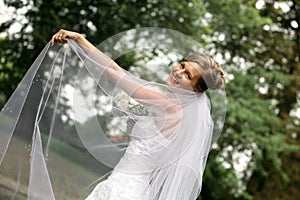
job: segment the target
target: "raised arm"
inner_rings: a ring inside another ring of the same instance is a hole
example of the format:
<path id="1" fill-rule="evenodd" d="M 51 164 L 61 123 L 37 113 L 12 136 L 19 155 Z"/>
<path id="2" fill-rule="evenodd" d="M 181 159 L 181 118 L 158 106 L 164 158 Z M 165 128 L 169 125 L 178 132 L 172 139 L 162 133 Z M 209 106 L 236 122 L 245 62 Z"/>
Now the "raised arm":
<path id="1" fill-rule="evenodd" d="M 131 97 L 135 99 L 145 106 L 150 107 L 154 105 L 158 105 L 162 106 L 166 108 L 170 103 L 166 97 L 160 92 L 149 87 L 143 85 L 129 77 L 125 71 L 115 62 L 109 57 L 103 53 L 92 44 L 82 35 L 76 32 L 68 31 L 62 29 L 55 34 L 54 34 L 51 40 L 51 45 L 53 46 L 55 42 L 63 44 L 67 43 L 67 39 L 71 39 L 77 42 L 81 46 L 82 46 L 87 53 L 92 55 L 93 59 L 98 63 L 104 66 L 109 67 L 105 74 L 111 81 L 115 83 L 119 83 L 118 86 L 131 96 Z"/>
<path id="2" fill-rule="evenodd" d="M 67 39 L 71 39 L 75 41 L 85 50 L 87 54 L 92 53 L 98 56 L 98 61 L 102 63 L 99 63 L 104 66 L 108 66 L 113 69 L 118 71 L 123 72 L 122 68 L 117 65 L 113 60 L 99 50 L 83 36 L 83 35 L 76 32 L 64 30 L 62 29 L 53 35 L 51 41 L 51 45 L 53 46 L 55 42 L 62 43 L 60 44 L 65 44 L 67 43 Z"/>

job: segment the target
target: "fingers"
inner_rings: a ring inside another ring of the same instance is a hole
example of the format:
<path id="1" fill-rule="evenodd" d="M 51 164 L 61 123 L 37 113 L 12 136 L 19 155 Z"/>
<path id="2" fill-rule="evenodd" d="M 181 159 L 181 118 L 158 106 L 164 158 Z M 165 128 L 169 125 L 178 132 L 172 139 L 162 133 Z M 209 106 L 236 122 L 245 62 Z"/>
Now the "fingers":
<path id="1" fill-rule="evenodd" d="M 68 35 L 67 31 L 66 31 L 62 29 L 61 30 L 57 32 L 57 33 L 52 36 L 51 41 L 51 45 L 52 47 L 55 43 L 56 42 L 63 44 L 67 43 L 67 39 Z"/>

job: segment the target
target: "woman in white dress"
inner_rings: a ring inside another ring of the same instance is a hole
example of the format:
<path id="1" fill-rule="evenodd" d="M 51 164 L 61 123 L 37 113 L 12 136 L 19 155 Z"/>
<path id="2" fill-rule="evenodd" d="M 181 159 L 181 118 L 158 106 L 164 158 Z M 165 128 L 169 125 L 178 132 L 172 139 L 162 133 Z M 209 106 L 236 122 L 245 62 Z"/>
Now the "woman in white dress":
<path id="1" fill-rule="evenodd" d="M 137 121 L 131 132 L 131 140 L 124 155 L 115 167 L 110 176 L 104 181 L 98 184 L 86 199 L 87 200 L 171 200 L 196 199 L 201 189 L 202 177 L 208 153 L 212 140 L 213 123 L 211 119 L 209 101 L 204 92 L 208 89 L 219 89 L 224 83 L 224 73 L 219 64 L 206 55 L 200 54 L 188 56 L 180 63 L 173 68 L 166 82 L 170 91 L 166 93 L 161 93 L 149 87 L 145 87 L 136 81 L 126 77 L 126 72 L 111 59 L 100 51 L 80 34 L 72 31 L 62 30 L 53 35 L 51 42 L 52 46 L 56 42 L 64 44 L 71 40 L 75 41 L 95 60 L 110 69 L 105 74 L 112 82 L 119 83 L 119 87 L 144 106 L 149 108 L 154 113 L 155 117 L 142 118 Z M 199 111 L 201 115 L 192 115 L 192 112 Z M 191 120 L 191 116 L 197 117 Z"/>
<path id="2" fill-rule="evenodd" d="M 6 195 L 12 199 L 20 199 L 25 196 L 29 199 L 53 200 L 57 199 L 118 200 L 195 200 L 201 191 L 202 177 L 209 152 L 222 128 L 225 98 L 222 85 L 224 84 L 223 70 L 214 60 L 202 53 L 188 56 L 172 69 L 165 85 L 141 79 L 119 67 L 114 61 L 99 50 L 81 35 L 71 31 L 61 30 L 52 37 L 51 43 L 47 45 L 30 68 L 11 97 L 0 112 L 0 176 L 14 183 L 5 187 Z M 158 43 L 173 41 L 181 45 L 180 39 L 167 40 L 175 33 L 153 28 L 140 33 L 154 36 Z M 107 137 L 107 130 L 116 130 L 129 136 L 129 143 L 119 145 L 111 142 Z M 111 172 L 107 179 L 99 183 L 89 195 L 86 186 L 92 182 L 99 174 L 108 172 L 102 165 L 110 166 Z M 70 98 L 70 89 L 74 90 L 71 109 L 66 101 Z M 95 103 L 100 101 L 98 109 L 88 106 Z M 164 44 L 161 48 L 175 48 Z M 53 43 L 69 43 L 63 46 Z M 70 114 L 69 121 L 63 121 Z M 125 102 L 129 106 L 121 106 Z M 133 127 L 127 122 L 133 122 Z M 100 126 L 104 120 L 104 127 Z M 113 124 L 114 119 L 117 125 Z"/>

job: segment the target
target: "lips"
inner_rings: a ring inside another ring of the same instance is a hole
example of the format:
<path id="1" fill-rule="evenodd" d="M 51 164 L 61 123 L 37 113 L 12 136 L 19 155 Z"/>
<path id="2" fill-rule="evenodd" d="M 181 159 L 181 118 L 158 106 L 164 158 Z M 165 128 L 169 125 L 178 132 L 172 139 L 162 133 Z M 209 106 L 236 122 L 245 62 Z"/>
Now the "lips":
<path id="1" fill-rule="evenodd" d="M 173 73 L 173 76 L 171 78 L 174 83 L 179 84 L 179 83 L 175 77 Z"/>

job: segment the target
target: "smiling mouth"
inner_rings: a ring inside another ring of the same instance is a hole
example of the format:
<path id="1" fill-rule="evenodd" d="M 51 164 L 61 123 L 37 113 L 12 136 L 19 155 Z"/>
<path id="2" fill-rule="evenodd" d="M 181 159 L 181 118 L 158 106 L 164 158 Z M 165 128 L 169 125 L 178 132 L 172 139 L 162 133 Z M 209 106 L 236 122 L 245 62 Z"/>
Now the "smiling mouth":
<path id="1" fill-rule="evenodd" d="M 173 73 L 172 77 L 171 77 L 174 83 L 179 84 L 179 83 L 175 77 Z"/>

